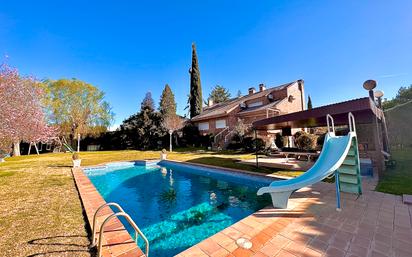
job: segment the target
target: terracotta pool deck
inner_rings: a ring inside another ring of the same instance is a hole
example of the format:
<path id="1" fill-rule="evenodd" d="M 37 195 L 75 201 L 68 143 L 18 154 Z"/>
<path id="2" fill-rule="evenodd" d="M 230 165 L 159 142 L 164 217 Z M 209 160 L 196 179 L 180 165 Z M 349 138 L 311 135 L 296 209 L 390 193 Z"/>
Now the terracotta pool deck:
<path id="1" fill-rule="evenodd" d="M 335 211 L 335 185 L 321 182 L 311 187 L 304 188 L 292 194 L 287 210 L 274 209 L 269 207 L 262 209 L 194 246 L 177 255 L 181 257 L 212 257 L 227 256 L 234 257 L 253 256 L 260 257 L 283 256 L 340 256 L 344 257 L 399 256 L 412 256 L 412 205 L 403 205 L 401 196 L 397 196 L 373 191 L 376 185 L 376 180 L 370 179 L 364 179 L 363 186 L 364 194 L 359 198 L 351 194 L 342 193 L 342 212 Z M 144 255 L 137 247 L 121 223 L 116 218 L 108 228 L 109 233 L 105 232 L 104 256 L 140 256 Z M 81 170 L 76 168 L 73 172 L 90 224 L 95 209 L 102 204 L 104 200 Z M 238 246 L 235 241 L 241 237 L 252 241 L 252 246 L 249 250 Z M 100 222 L 112 212 L 107 210 L 99 218 Z"/>
<path id="2" fill-rule="evenodd" d="M 372 191 L 376 185 L 376 180 L 370 179 L 363 182 L 364 194 L 358 198 L 351 194 L 342 193 L 342 212 L 335 211 L 335 191 L 334 184 L 320 182 L 309 188 L 304 188 L 293 194 L 289 202 L 289 210 L 281 210 L 268 207 L 255 213 L 181 253 L 177 256 L 183 257 L 230 256 L 242 257 L 247 256 L 265 257 L 278 256 L 323 256 L 362 257 L 377 256 L 412 256 L 412 230 L 411 226 L 412 206 L 403 204 L 400 196 L 391 195 Z M 248 250 L 240 247 L 236 244 L 236 240 L 241 237 L 248 239 L 252 242 L 252 248 Z"/>
<path id="3" fill-rule="evenodd" d="M 128 257 L 145 256 L 117 217 L 115 217 L 108 222 L 104 230 L 102 248 L 102 256 L 107 257 Z M 106 202 L 98 192 L 87 176 L 84 174 L 82 169 L 78 168 L 74 168 L 72 171 L 83 205 L 89 225 L 93 223 L 93 216 L 98 207 L 106 203 Z M 109 207 L 104 207 L 97 216 L 97 226 L 99 231 L 101 223 L 114 212 Z"/>

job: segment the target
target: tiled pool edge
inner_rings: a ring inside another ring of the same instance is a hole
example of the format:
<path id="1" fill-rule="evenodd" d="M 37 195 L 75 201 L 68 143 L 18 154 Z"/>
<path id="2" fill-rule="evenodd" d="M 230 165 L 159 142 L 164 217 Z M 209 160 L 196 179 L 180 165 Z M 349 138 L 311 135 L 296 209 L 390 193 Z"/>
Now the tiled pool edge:
<path id="1" fill-rule="evenodd" d="M 144 256 L 143 252 L 141 251 L 123 225 L 117 217 L 115 217 L 106 225 L 103 237 L 103 243 L 102 256 L 107 257 L 127 257 Z M 96 189 L 87 176 L 86 176 L 81 168 L 73 168 L 72 171 L 76 186 L 82 202 L 90 228 L 91 229 L 94 214 L 97 208 L 106 202 Z M 97 225 L 100 226 L 104 219 L 114 212 L 108 207 L 103 209 L 97 217 Z"/>

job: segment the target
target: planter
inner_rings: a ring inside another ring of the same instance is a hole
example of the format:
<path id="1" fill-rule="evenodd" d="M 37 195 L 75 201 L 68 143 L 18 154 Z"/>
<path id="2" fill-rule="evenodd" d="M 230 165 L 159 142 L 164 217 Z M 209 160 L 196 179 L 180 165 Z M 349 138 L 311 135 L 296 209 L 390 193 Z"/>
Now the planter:
<path id="1" fill-rule="evenodd" d="M 76 168 L 81 166 L 81 159 L 76 159 L 78 160 L 73 160 L 73 168 Z"/>
<path id="2" fill-rule="evenodd" d="M 166 160 L 167 158 L 167 154 L 163 153 L 161 153 L 160 158 L 162 160 Z"/>

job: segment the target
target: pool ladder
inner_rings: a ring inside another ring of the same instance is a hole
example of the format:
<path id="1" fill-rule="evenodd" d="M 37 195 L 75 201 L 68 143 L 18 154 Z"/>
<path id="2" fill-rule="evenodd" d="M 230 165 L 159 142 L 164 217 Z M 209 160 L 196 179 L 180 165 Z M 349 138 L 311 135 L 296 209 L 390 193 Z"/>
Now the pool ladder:
<path id="1" fill-rule="evenodd" d="M 95 247 L 98 243 L 97 251 L 98 250 L 97 257 L 101 257 L 102 245 L 102 238 L 104 230 L 104 226 L 114 217 L 124 217 L 133 228 L 135 231 L 135 241 L 137 245 L 139 235 L 142 237 L 145 243 L 145 257 L 149 257 L 149 242 L 145 236 L 132 219 L 123 209 L 120 205 L 114 202 L 110 202 L 102 205 L 97 209 L 93 217 L 92 238 L 92 242 L 91 247 Z M 103 222 L 100 227 L 98 240 L 96 240 L 96 231 L 97 215 L 105 206 L 114 206 L 119 210 L 106 218 Z"/>

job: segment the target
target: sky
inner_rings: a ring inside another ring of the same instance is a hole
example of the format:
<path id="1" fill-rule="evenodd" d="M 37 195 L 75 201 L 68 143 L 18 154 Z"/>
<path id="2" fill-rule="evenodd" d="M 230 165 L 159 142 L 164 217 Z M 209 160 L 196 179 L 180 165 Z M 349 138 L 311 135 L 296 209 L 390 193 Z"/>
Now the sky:
<path id="1" fill-rule="evenodd" d="M 140 109 L 140 104 L 146 92 L 150 91 L 158 106 L 160 95 L 166 83 L 170 85 L 175 95 L 179 114 L 184 114 L 190 83 L 189 70 L 191 63 L 191 43 L 196 42 L 204 99 L 208 96 L 213 86 L 218 84 L 228 88 L 234 97 L 239 89 L 244 95 L 248 88 L 263 83 L 270 87 L 301 79 L 305 80 L 305 92 L 311 96 L 314 107 L 322 105 L 366 96 L 367 92 L 361 86 L 366 79 L 374 79 L 387 98 L 395 97 L 398 87 L 412 85 L 412 1 L 320 1 L 263 1 L 97 1 L 10 1 L 0 0 L 0 61 L 6 61 L 19 69 L 22 74 L 32 75 L 40 79 L 76 78 L 95 85 L 106 93 L 105 98 L 111 105 L 116 116 L 113 125 L 117 125 Z"/>

